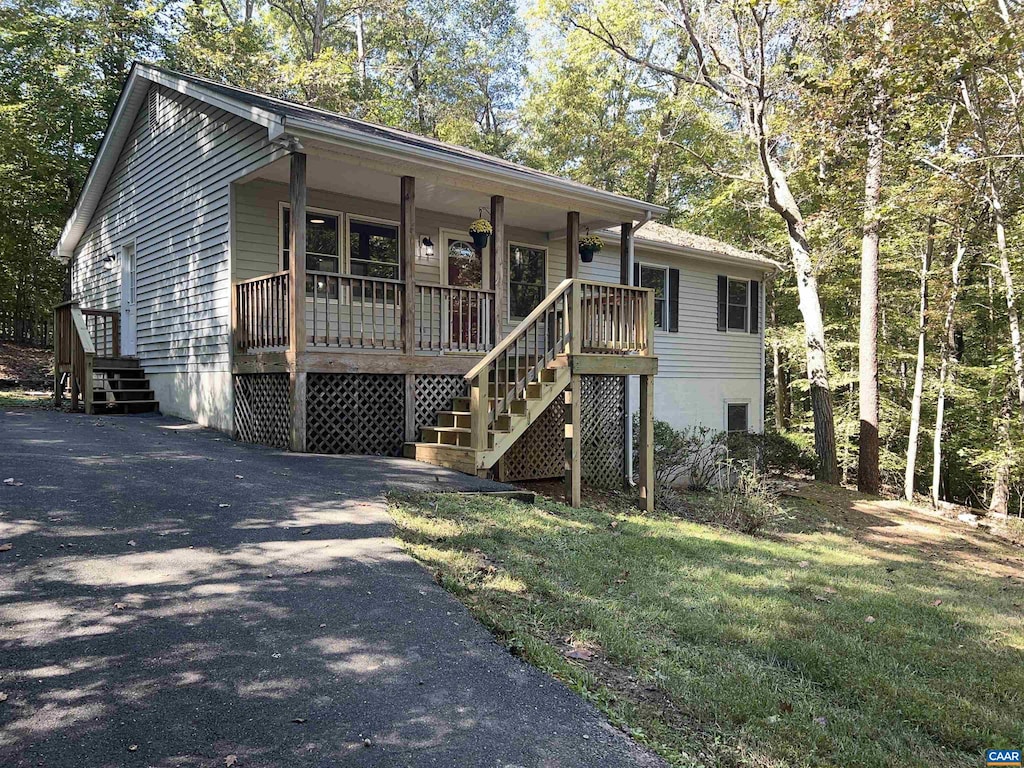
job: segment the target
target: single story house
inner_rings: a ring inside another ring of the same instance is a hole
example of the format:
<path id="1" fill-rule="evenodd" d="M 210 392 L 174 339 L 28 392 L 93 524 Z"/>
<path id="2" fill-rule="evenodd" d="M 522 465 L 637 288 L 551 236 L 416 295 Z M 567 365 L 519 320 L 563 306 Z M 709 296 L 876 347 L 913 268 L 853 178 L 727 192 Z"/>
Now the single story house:
<path id="1" fill-rule="evenodd" d="M 638 460 L 641 494 L 652 504 L 650 430 L 655 417 L 679 426 L 701 423 L 722 430 L 761 430 L 763 413 L 764 281 L 777 266 L 764 258 L 653 222 L 665 209 L 432 139 L 144 64 L 133 66 L 75 209 L 61 234 L 55 254 L 71 263 L 71 300 L 56 308 L 57 397 L 67 384 L 88 412 L 161 410 L 251 441 L 299 451 L 398 455 L 506 479 L 566 475 L 570 498 L 577 501 L 581 482 L 620 486 L 632 473 L 631 413 L 641 412 Z M 599 234 L 604 247 L 592 256 L 578 245 L 586 234 Z"/>

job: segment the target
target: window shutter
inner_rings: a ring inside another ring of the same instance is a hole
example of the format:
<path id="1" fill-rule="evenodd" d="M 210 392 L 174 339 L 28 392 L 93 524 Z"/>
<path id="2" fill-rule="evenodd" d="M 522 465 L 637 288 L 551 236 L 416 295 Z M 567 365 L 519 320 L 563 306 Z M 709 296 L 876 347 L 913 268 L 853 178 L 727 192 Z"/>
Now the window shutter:
<path id="1" fill-rule="evenodd" d="M 669 332 L 679 332 L 679 280 L 680 276 L 679 269 L 669 269 L 668 294 Z"/>
<path id="2" fill-rule="evenodd" d="M 759 324 L 760 318 L 760 283 L 756 280 L 751 280 L 749 288 L 750 294 L 750 318 L 749 329 L 750 333 L 755 334 L 759 333 L 760 328 Z"/>
<path id="3" fill-rule="evenodd" d="M 634 263 L 633 276 L 633 287 L 641 287 L 640 276 L 640 267 L 639 263 Z"/>
<path id="4" fill-rule="evenodd" d="M 727 330 L 727 305 L 728 283 L 728 277 L 723 275 L 718 275 L 718 305 L 717 330 L 723 332 Z"/>

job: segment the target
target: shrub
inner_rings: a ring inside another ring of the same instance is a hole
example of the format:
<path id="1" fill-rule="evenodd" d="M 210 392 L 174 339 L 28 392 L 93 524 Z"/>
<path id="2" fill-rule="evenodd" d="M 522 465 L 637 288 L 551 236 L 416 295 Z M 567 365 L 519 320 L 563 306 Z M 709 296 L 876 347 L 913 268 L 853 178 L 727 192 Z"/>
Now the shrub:
<path id="1" fill-rule="evenodd" d="M 666 422 L 655 420 L 653 433 L 654 441 L 654 468 L 656 497 L 671 493 L 673 486 L 684 483 L 690 490 L 704 490 L 711 486 L 720 470 L 720 463 L 725 453 L 724 433 L 702 426 L 676 429 Z M 639 454 L 639 414 L 634 414 L 633 436 L 635 456 Z"/>
<path id="2" fill-rule="evenodd" d="M 781 508 L 776 495 L 768 485 L 763 474 L 750 467 L 727 462 L 736 480 L 730 487 L 719 487 L 699 502 L 706 510 L 711 521 L 724 527 L 748 534 L 756 534 L 780 516 Z"/>
<path id="3" fill-rule="evenodd" d="M 782 474 L 787 473 L 798 473 L 813 474 L 816 466 L 816 457 L 790 436 L 776 432 L 767 432 L 762 434 L 752 433 L 728 435 L 727 441 L 730 457 L 736 459 L 755 463 L 762 472 Z"/>

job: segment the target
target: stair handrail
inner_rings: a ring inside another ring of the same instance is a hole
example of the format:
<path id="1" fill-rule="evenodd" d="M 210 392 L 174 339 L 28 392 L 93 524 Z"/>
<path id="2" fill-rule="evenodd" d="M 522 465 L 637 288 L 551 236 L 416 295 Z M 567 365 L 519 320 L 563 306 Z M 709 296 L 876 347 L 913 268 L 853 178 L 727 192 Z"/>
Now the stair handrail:
<path id="1" fill-rule="evenodd" d="M 96 356 L 95 345 L 90 333 L 81 308 L 76 300 L 60 304 L 55 309 L 57 323 L 55 329 L 55 367 L 59 367 L 63 361 L 69 362 L 72 388 L 72 405 L 77 407 L 77 399 L 80 391 L 86 414 L 93 414 L 94 361 Z M 55 370 L 58 379 L 60 374 Z"/>
<path id="2" fill-rule="evenodd" d="M 470 387 L 471 448 L 482 451 L 488 447 L 488 430 L 498 417 L 502 415 L 510 402 L 520 395 L 530 383 L 539 379 L 539 373 L 557 354 L 569 351 L 572 323 L 570 316 L 578 313 L 577 302 L 572 301 L 573 287 L 576 281 L 570 278 L 564 280 L 500 342 L 464 376 Z M 490 373 L 500 374 L 504 362 L 504 385 L 508 385 L 509 351 L 515 352 L 516 368 L 513 385 L 503 393 L 498 390 L 498 376 Z M 529 360 L 531 332 L 533 336 L 533 361 L 522 378 L 518 373 L 518 358 L 520 341 Z M 541 318 L 554 320 L 556 325 L 561 324 L 561 333 L 552 334 L 553 326 L 544 327 L 544 344 L 540 344 Z M 558 318 L 557 303 L 564 300 L 562 316 Z M 489 390 L 492 378 L 495 384 L 495 395 L 491 399 Z"/>

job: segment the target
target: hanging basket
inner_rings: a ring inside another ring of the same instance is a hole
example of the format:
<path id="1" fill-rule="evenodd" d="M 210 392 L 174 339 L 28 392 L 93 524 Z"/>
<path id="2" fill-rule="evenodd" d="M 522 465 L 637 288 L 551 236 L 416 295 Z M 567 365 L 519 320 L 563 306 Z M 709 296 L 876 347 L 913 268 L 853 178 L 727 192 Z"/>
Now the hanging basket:
<path id="1" fill-rule="evenodd" d="M 582 262 L 587 263 L 592 262 L 595 254 L 601 251 L 604 244 L 602 239 L 595 235 L 589 234 L 579 239 L 579 252 Z"/>
<path id="2" fill-rule="evenodd" d="M 491 232 L 470 232 L 474 246 L 477 250 L 482 251 L 488 244 Z"/>

